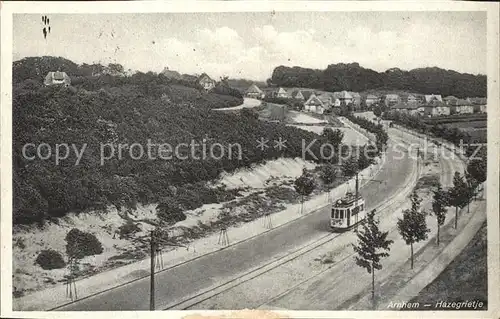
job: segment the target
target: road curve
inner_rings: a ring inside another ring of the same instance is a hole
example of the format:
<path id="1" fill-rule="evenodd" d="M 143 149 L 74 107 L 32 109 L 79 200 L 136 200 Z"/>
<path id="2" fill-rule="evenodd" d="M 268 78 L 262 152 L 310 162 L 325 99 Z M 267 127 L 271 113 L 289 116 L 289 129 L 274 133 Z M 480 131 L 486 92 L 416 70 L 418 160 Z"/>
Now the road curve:
<path id="1" fill-rule="evenodd" d="M 176 267 L 161 272 L 156 275 L 156 303 L 157 309 L 162 309 L 176 300 L 181 300 L 198 292 L 209 288 L 232 277 L 236 276 L 258 266 L 264 262 L 272 260 L 284 252 L 292 250 L 329 233 L 329 207 L 310 214 L 296 221 L 290 222 L 284 226 L 263 234 L 252 239 L 216 253 L 208 255 Z M 58 311 L 98 311 L 121 310 L 149 310 L 149 279 L 145 278 L 59 308 Z M 377 206 L 385 201 L 393 194 L 397 194 L 412 170 L 412 161 L 406 156 L 401 159 L 395 160 L 396 153 L 391 146 L 387 154 L 387 162 L 374 178 L 386 182 L 378 183 L 369 183 L 360 190 L 369 208 Z"/>
<path id="2" fill-rule="evenodd" d="M 249 98 L 245 97 L 243 103 L 240 105 L 232 107 L 222 108 L 213 109 L 213 110 L 220 111 L 227 111 L 240 110 L 244 108 L 252 108 L 257 107 L 261 105 L 261 101 L 257 99 Z"/>

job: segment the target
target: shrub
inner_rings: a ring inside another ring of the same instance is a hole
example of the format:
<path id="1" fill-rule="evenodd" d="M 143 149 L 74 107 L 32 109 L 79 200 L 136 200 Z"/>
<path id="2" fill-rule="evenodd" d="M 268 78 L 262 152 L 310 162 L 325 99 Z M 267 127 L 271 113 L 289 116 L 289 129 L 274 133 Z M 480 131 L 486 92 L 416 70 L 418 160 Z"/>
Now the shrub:
<path id="1" fill-rule="evenodd" d="M 39 265 L 40 265 L 42 269 L 47 270 L 58 269 L 62 268 L 66 266 L 66 263 L 60 253 L 54 250 L 49 249 L 47 250 L 42 250 L 37 257 L 35 262 Z"/>
<path id="2" fill-rule="evenodd" d="M 187 217 L 182 210 L 179 205 L 176 201 L 170 198 L 165 198 L 157 207 L 157 217 L 161 220 L 167 223 L 172 224 L 181 221 L 185 220 Z"/>
<path id="3" fill-rule="evenodd" d="M 127 222 L 123 225 L 119 227 L 119 235 L 120 239 L 124 238 L 128 238 L 132 235 L 141 230 L 138 224 L 135 223 L 129 220 L 127 220 Z"/>
<path id="4" fill-rule="evenodd" d="M 67 255 L 71 258 L 75 258 L 79 259 L 86 256 L 90 256 L 100 254 L 103 252 L 103 248 L 101 244 L 94 234 L 83 232 L 76 228 L 72 228 L 66 236 L 67 245 L 66 246 L 66 251 Z"/>

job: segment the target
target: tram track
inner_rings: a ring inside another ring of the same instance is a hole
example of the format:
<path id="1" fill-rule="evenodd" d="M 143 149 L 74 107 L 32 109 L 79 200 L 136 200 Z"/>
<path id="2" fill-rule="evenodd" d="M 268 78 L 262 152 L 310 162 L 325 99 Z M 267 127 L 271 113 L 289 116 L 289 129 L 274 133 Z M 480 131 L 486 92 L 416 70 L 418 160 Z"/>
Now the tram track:
<path id="1" fill-rule="evenodd" d="M 192 307 L 253 279 L 263 275 L 300 257 L 315 250 L 348 233 L 345 233 L 330 233 L 319 238 L 283 256 L 274 259 L 270 262 L 258 266 L 253 269 L 228 280 L 221 284 L 217 285 L 178 301 L 173 302 L 162 310 L 180 309 L 184 310 Z M 408 177 L 403 190 L 392 195 L 388 200 L 373 207 L 369 207 L 369 211 L 374 209 L 378 212 L 385 211 L 395 206 L 394 210 L 405 202 L 407 197 L 411 192 L 421 172 L 417 168 L 412 170 L 412 174 Z M 335 263 L 330 265 L 328 268 L 298 284 L 298 286 L 314 278 L 342 262 L 346 259 L 354 255 L 350 254 Z M 406 145 L 406 142 L 398 138 L 395 138 Z"/>
<path id="2" fill-rule="evenodd" d="M 355 254 L 354 252 L 347 255 L 335 263 L 315 274 L 301 281 L 295 285 L 265 301 L 257 305 L 255 308 L 258 309 L 262 307 L 264 309 L 266 305 L 269 305 L 290 293 L 314 279 L 319 277 L 327 272 L 340 265 L 348 259 L 354 256 Z M 456 169 L 457 166 L 461 166 L 462 160 L 458 162 L 440 157 L 440 163 L 444 169 L 443 172 L 444 173 L 441 177 L 441 183 L 446 186 L 451 184 L 453 179 L 453 173 Z M 398 230 L 396 225 L 387 230 L 390 234 Z M 350 300 L 346 300 L 343 304 L 347 304 Z M 345 307 L 340 306 L 339 309 L 344 309 Z M 364 292 L 368 291 L 367 289 L 363 289 Z M 448 224 L 453 220 L 448 220 Z M 427 204 L 429 201 L 427 199 Z M 359 295 L 363 293 L 357 294 Z"/>

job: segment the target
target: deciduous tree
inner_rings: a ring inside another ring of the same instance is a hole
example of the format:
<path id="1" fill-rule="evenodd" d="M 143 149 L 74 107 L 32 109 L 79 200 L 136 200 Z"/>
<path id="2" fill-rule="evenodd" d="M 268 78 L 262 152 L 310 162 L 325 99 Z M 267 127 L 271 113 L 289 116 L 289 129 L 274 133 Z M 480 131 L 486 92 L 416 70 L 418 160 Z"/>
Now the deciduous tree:
<path id="1" fill-rule="evenodd" d="M 302 215 L 303 209 L 304 197 L 310 195 L 314 189 L 315 187 L 315 183 L 313 177 L 304 170 L 302 175 L 295 180 L 294 185 L 296 191 L 301 197 L 301 207 L 300 212 Z"/>
<path id="2" fill-rule="evenodd" d="M 361 267 L 366 269 L 368 273 L 372 275 L 372 300 L 374 306 L 375 304 L 375 270 L 379 270 L 382 269 L 381 259 L 389 256 L 390 246 L 394 241 L 387 239 L 388 232 L 384 232 L 379 229 L 379 221 L 375 219 L 375 210 L 371 210 L 367 215 L 366 220 L 361 229 L 356 231 L 358 239 L 357 244 L 353 246 L 354 250 L 357 255 L 355 257 L 356 264 Z"/>
<path id="3" fill-rule="evenodd" d="M 427 226 L 425 216 L 425 212 L 420 210 L 420 204 L 421 200 L 415 190 L 411 196 L 411 200 L 412 204 L 411 208 L 404 211 L 402 219 L 398 218 L 397 226 L 400 234 L 407 245 L 410 245 L 411 255 L 411 268 L 413 269 L 414 260 L 413 253 L 413 244 L 423 240 L 427 239 L 428 235 L 430 231 Z"/>
<path id="4" fill-rule="evenodd" d="M 441 184 L 438 184 L 437 189 L 433 191 L 433 195 L 432 210 L 436 218 L 437 224 L 437 245 L 439 245 L 440 237 L 440 227 L 444 224 L 446 216 L 447 208 L 447 196 L 446 192 L 442 189 Z"/>
<path id="5" fill-rule="evenodd" d="M 457 228 L 458 218 L 458 209 L 466 206 L 468 201 L 468 186 L 459 172 L 455 172 L 453 180 L 453 187 L 448 190 L 448 197 L 449 205 L 455 207 L 455 229 Z"/>
<path id="6" fill-rule="evenodd" d="M 337 171 L 333 165 L 329 164 L 321 165 L 320 176 L 325 185 L 329 186 L 330 184 L 334 182 L 337 176 Z"/>
<path id="7" fill-rule="evenodd" d="M 466 172 L 465 175 L 465 180 L 467 187 L 467 211 L 469 214 L 470 210 L 470 202 L 476 197 L 477 193 L 477 189 L 479 185 L 478 181 L 468 172 Z"/>
<path id="8" fill-rule="evenodd" d="M 479 158 L 470 160 L 467 166 L 467 171 L 480 184 L 485 182 L 486 181 L 487 173 L 487 165 L 486 154 L 484 154 Z"/>

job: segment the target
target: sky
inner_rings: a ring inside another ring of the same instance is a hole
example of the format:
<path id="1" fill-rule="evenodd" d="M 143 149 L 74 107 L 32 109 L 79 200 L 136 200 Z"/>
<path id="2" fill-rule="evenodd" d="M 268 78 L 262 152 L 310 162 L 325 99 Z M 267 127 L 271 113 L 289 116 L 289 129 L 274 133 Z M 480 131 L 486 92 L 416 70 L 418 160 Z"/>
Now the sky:
<path id="1" fill-rule="evenodd" d="M 215 78 L 222 76 L 255 80 L 264 80 L 270 77 L 274 68 L 280 65 L 325 69 L 329 64 L 358 62 L 363 67 L 373 69 L 380 72 L 395 67 L 406 70 L 422 67 L 437 67 L 475 74 L 486 74 L 486 12 L 441 12 L 294 12 L 186 13 L 98 14 L 57 14 L 49 15 L 51 31 L 44 40 L 42 30 L 43 26 L 41 15 L 29 14 L 15 14 L 13 22 L 13 59 L 18 60 L 24 57 L 49 55 L 67 58 L 76 63 L 119 63 L 130 70 L 161 72 L 164 67 L 184 73 L 197 74 L 204 72 Z"/>

